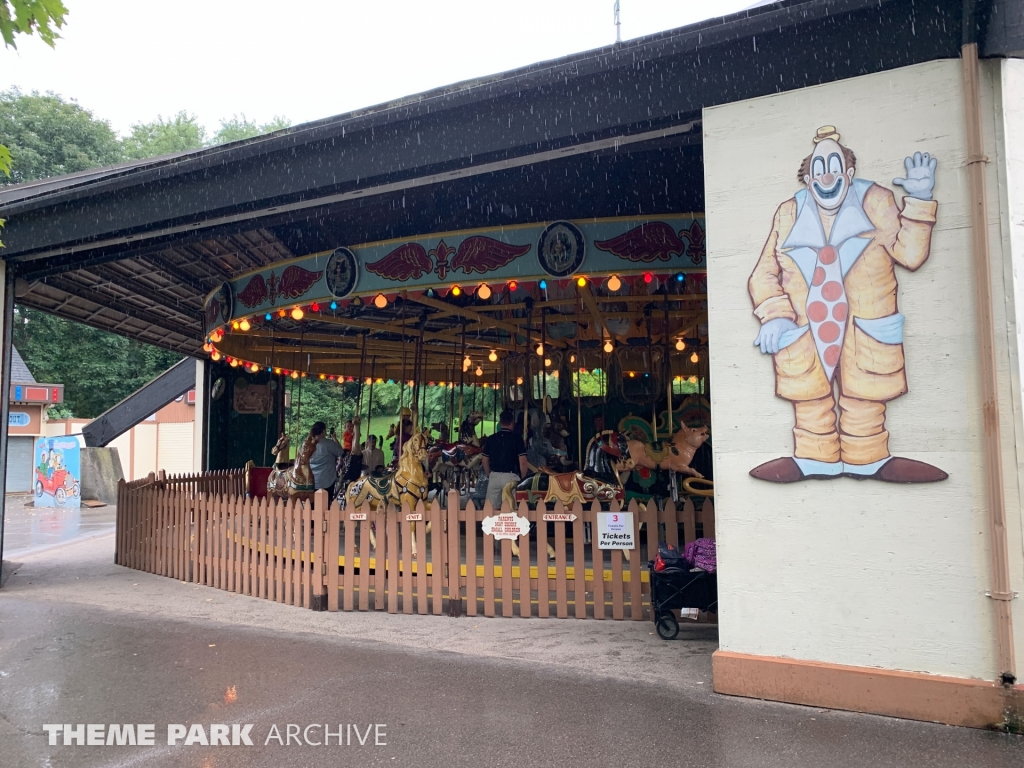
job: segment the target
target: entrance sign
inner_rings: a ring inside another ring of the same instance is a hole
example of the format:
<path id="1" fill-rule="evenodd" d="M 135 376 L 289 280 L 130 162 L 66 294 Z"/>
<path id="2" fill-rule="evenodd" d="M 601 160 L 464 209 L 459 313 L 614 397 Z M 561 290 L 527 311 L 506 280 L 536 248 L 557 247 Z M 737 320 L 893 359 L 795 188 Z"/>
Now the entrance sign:
<path id="1" fill-rule="evenodd" d="M 599 549 L 626 549 L 630 550 L 636 548 L 634 533 L 634 515 L 630 512 L 597 513 L 597 529 L 598 537 L 597 542 Z"/>
<path id="2" fill-rule="evenodd" d="M 542 520 L 548 522 L 572 522 L 576 520 L 577 516 L 571 513 L 544 513 Z"/>
<path id="3" fill-rule="evenodd" d="M 530 523 L 527 518 L 519 516 L 517 513 L 511 512 L 484 517 L 481 523 L 484 533 L 492 536 L 496 539 L 515 539 L 529 532 Z"/>

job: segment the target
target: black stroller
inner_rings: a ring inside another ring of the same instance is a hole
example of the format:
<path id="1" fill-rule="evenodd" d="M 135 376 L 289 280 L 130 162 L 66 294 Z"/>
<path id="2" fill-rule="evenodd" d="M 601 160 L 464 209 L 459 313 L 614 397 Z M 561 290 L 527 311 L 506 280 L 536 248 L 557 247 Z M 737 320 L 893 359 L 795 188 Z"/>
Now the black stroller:
<path id="1" fill-rule="evenodd" d="M 717 575 L 701 570 L 693 571 L 675 547 L 662 543 L 659 547 L 658 560 L 649 562 L 652 613 L 658 636 L 665 640 L 673 640 L 679 634 L 679 622 L 672 610 L 683 608 L 696 608 L 700 610 L 717 613 Z M 662 570 L 655 570 L 658 565 Z"/>

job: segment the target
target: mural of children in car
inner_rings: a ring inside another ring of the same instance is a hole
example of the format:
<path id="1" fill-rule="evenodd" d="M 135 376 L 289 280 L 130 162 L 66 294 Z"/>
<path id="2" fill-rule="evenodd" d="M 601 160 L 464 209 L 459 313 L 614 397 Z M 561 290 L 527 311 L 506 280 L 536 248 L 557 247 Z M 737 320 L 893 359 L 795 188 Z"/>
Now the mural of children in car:
<path id="1" fill-rule="evenodd" d="M 81 494 L 80 473 L 80 446 L 76 438 L 70 437 L 43 437 L 36 441 L 35 452 L 39 457 L 34 485 L 36 507 L 79 507 Z"/>

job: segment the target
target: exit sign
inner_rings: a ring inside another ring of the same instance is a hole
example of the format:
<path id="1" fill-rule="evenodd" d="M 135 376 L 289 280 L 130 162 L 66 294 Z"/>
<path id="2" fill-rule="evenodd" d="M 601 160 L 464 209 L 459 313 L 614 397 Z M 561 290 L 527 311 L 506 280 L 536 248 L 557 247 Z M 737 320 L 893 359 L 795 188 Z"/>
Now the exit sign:
<path id="1" fill-rule="evenodd" d="M 50 384 L 12 384 L 10 401 L 24 403 L 38 403 L 53 404 L 62 403 L 64 399 L 64 385 Z"/>

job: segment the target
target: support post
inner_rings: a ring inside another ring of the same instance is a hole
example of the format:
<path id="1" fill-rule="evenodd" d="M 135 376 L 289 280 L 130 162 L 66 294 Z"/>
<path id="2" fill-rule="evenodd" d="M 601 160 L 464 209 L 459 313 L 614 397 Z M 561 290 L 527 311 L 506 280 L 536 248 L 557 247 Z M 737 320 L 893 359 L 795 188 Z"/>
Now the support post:
<path id="1" fill-rule="evenodd" d="M 205 424 L 207 405 L 206 401 L 208 389 L 205 385 L 205 376 L 206 362 L 200 358 L 195 360 L 195 390 L 193 448 L 193 472 L 200 473 L 206 470 L 205 457 L 206 435 Z"/>
<path id="2" fill-rule="evenodd" d="M 990 594 L 995 606 L 998 674 L 1002 684 L 1011 685 L 1016 681 L 1011 604 L 1013 598 L 1010 583 L 1005 503 L 1003 483 L 994 322 L 993 316 L 985 170 L 988 159 L 984 153 L 980 99 L 979 66 L 976 42 L 967 42 L 962 48 L 965 112 L 967 123 L 967 169 L 969 185 L 972 244 L 976 297 L 976 314 L 982 402 L 987 503 L 989 513 L 992 583 Z"/>
<path id="3" fill-rule="evenodd" d="M 14 275 L 5 261 L 0 261 L 0 305 L 2 309 L 0 316 L 0 338 L 2 342 L 0 349 L 0 423 L 0 568 L 2 568 L 7 467 L 12 355 L 13 343 Z"/>

